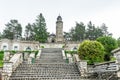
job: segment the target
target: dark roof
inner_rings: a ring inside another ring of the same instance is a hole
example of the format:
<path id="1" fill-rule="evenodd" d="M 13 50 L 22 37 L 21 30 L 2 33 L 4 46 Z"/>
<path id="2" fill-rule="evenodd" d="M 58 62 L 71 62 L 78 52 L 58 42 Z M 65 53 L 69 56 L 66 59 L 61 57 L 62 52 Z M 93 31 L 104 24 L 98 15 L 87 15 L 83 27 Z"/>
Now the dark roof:
<path id="1" fill-rule="evenodd" d="M 61 20 L 62 22 L 62 17 L 59 15 L 57 18 L 57 20 Z"/>
<path id="2" fill-rule="evenodd" d="M 57 36 L 53 33 L 48 36 Z"/>

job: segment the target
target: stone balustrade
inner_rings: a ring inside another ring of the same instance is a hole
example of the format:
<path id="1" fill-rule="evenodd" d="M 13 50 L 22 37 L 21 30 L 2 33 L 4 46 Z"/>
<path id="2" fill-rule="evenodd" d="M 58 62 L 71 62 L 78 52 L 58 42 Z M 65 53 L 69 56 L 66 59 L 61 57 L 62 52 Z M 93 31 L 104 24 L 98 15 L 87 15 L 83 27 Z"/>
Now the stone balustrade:
<path id="1" fill-rule="evenodd" d="M 37 60 L 41 55 L 41 48 L 38 52 L 37 56 Z"/>
<path id="2" fill-rule="evenodd" d="M 73 59 L 71 54 L 67 54 L 67 56 L 69 63 L 73 63 Z"/>
<path id="3" fill-rule="evenodd" d="M 79 71 L 82 77 L 83 75 L 83 77 L 87 76 L 87 61 L 82 60 L 78 62 L 77 63 L 77 64 Z"/>
<path id="4" fill-rule="evenodd" d="M 24 62 L 16 68 L 16 70 L 11 74 L 13 75 L 11 75 L 9 80 L 80 80 L 80 74 L 76 64 L 75 63 L 67 64 L 69 63 L 65 63 L 67 62 L 63 59 L 62 50 L 63 49 L 51 48 L 44 49 L 46 48 L 42 49 L 40 57 L 35 59 L 35 63 L 33 64 L 29 64 L 25 62 L 24 64 Z M 32 54 L 31 53 L 29 57 L 32 57 L 32 59 L 34 55 Z"/>
<path id="5" fill-rule="evenodd" d="M 29 56 L 30 53 L 28 52 L 24 52 L 24 59 L 27 60 Z"/>
<path id="6" fill-rule="evenodd" d="M 28 64 L 32 64 L 34 61 L 35 57 L 35 53 L 31 53 L 29 56 L 28 60 Z"/>
<path id="7" fill-rule="evenodd" d="M 80 60 L 79 55 L 77 54 L 73 54 L 73 59 L 76 64 L 77 64 L 79 71 L 82 77 L 83 75 L 83 77 L 87 76 L 87 70 L 88 72 L 87 67 L 87 61 L 85 60 Z"/>
<path id="8" fill-rule="evenodd" d="M 5 61 L 9 61 L 10 59 L 10 52 L 6 52 L 5 50 L 4 55 L 3 61 L 4 60 Z"/>
<path id="9" fill-rule="evenodd" d="M 3 80 L 9 80 L 9 78 L 14 70 L 21 64 L 23 60 L 22 55 L 21 53 L 17 54 L 13 54 L 15 55 L 8 61 L 4 62 L 3 68 L 2 79 Z"/>
<path id="10" fill-rule="evenodd" d="M 74 63 L 75 62 L 79 62 L 80 60 L 79 55 L 77 54 L 73 54 Z"/>
<path id="11" fill-rule="evenodd" d="M 66 56 L 64 50 L 62 50 L 62 53 L 63 59 L 66 59 Z"/>
<path id="12" fill-rule="evenodd" d="M 23 60 L 22 55 L 21 53 L 17 53 L 19 54 L 14 54 L 14 55 L 10 60 L 9 62 L 12 62 L 12 65 L 14 71 L 18 65 L 22 63 Z"/>

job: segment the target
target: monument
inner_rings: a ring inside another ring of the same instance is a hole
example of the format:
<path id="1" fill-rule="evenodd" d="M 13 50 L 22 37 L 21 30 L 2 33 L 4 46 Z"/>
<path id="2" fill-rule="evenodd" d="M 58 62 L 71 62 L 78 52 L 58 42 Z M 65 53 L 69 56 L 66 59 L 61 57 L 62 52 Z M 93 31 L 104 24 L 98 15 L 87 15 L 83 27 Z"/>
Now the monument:
<path id="1" fill-rule="evenodd" d="M 64 42 L 63 33 L 63 24 L 62 17 L 60 15 L 57 17 L 56 26 L 56 42 L 59 43 L 60 43 Z"/>

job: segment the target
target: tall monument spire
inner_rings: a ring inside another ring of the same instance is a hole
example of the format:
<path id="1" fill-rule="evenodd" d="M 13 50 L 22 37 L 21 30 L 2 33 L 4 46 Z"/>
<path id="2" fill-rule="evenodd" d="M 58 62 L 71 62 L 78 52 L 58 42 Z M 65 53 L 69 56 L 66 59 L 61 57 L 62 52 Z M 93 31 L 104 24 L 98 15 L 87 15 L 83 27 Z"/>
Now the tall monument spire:
<path id="1" fill-rule="evenodd" d="M 60 15 L 57 17 L 56 26 L 56 42 L 61 42 L 62 43 L 64 39 L 63 36 L 63 24 L 62 17 Z"/>

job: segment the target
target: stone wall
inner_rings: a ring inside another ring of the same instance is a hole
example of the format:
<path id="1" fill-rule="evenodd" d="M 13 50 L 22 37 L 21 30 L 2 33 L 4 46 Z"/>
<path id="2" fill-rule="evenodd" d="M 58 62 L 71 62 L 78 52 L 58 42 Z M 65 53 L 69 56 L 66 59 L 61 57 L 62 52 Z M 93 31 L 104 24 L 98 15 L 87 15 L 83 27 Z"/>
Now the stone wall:
<path id="1" fill-rule="evenodd" d="M 44 46 L 44 48 L 63 48 L 61 47 L 65 45 L 61 43 L 60 44 L 56 43 L 55 43 L 40 43 L 40 47 Z"/>
<path id="2" fill-rule="evenodd" d="M 13 40 L 3 39 L 1 40 L 0 41 L 0 50 L 17 50 L 22 51 L 28 49 L 26 48 L 30 48 L 32 50 L 37 50 L 41 47 L 44 46 L 44 48 L 63 48 L 63 46 L 65 46 L 64 49 L 67 50 L 72 50 L 76 47 L 77 49 L 78 47 L 80 43 L 81 42 L 66 41 L 68 42 L 62 43 L 40 43 L 36 41 L 27 41 Z"/>
<path id="3" fill-rule="evenodd" d="M 25 49 L 29 48 L 32 50 L 36 50 L 39 49 L 39 42 L 33 41 L 27 41 L 13 40 L 4 39 L 0 40 L 0 50 L 21 50 L 19 51 L 23 50 L 27 50 Z"/>

